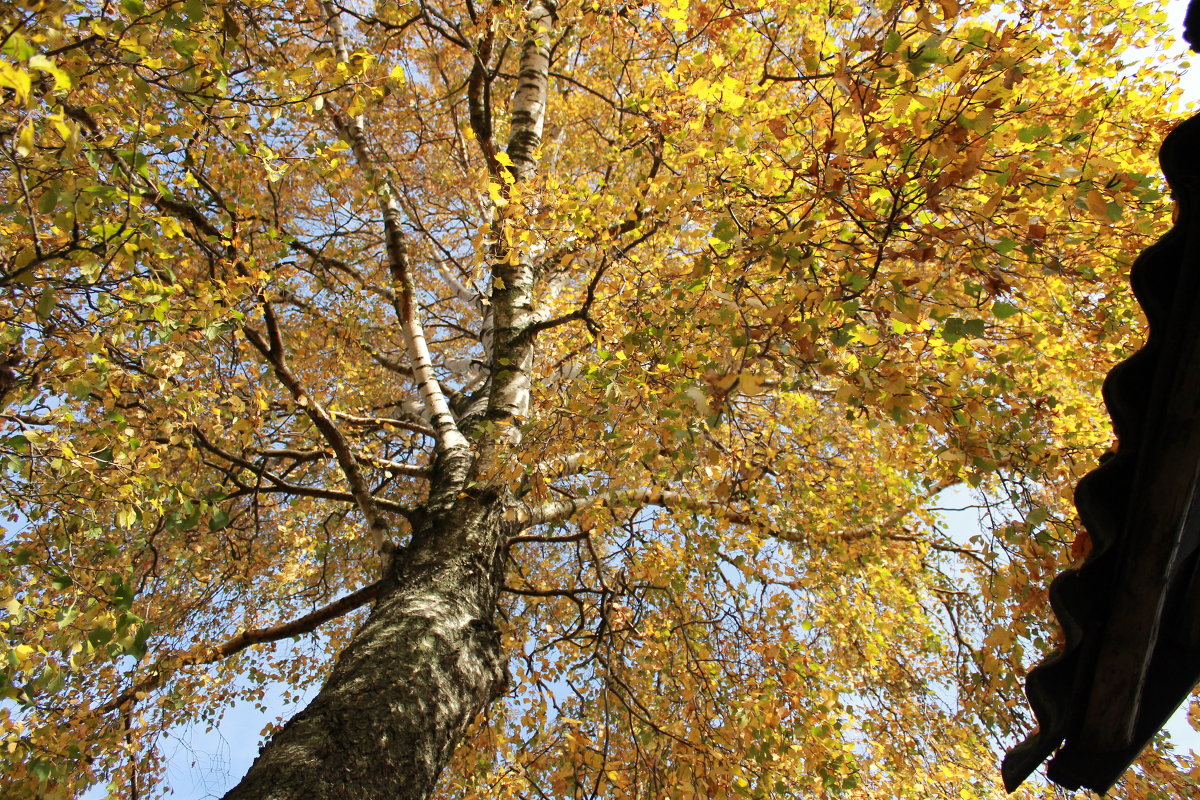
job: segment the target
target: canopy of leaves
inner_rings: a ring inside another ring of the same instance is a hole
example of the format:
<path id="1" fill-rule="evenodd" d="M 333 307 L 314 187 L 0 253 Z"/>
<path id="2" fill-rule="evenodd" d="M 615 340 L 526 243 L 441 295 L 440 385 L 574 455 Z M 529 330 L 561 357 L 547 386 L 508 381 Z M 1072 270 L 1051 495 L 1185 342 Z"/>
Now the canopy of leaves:
<path id="1" fill-rule="evenodd" d="M 423 499 L 438 433 L 396 312 L 411 300 L 456 424 L 473 443 L 493 438 L 508 450 L 481 482 L 505 486 L 522 502 L 501 611 L 513 686 L 480 720 L 443 779 L 443 797 L 825 797 L 998 798 L 997 752 L 1025 731 L 1022 672 L 1055 643 L 1044 591 L 1077 540 L 1069 489 L 1111 441 L 1097 391 L 1104 372 L 1139 345 L 1138 312 L 1122 278 L 1132 258 L 1170 222 L 1153 158 L 1172 93 L 1121 60 L 1126 48 L 1151 44 L 1162 25 L 1152 3 L 940 0 L 696 0 L 563 2 L 548 31 L 552 69 L 535 171 L 493 143 L 507 141 L 526 21 L 521 3 L 263 0 L 30 0 L 0 13 L 0 490 L 7 515 L 0 570 L 0 757 L 10 796 L 64 797 L 100 781 L 121 797 L 161 791 L 161 741 L 175 725 L 219 719 L 222 708 L 279 680 L 298 689 L 320 681 L 359 618 L 342 615 L 295 644 L 246 647 L 230 637 L 290 621 L 376 580 L 380 563 L 359 502 L 365 490 L 402 543 L 406 509 Z M 530 364 L 495 363 L 493 314 L 503 260 L 536 265 L 537 353 Z M 1124 784 L 1129 798 L 1194 795 L 1196 763 L 1166 750 L 1150 753 Z M 956 484 L 983 491 L 998 513 L 969 541 L 937 526 L 935 495 Z M 506 371 L 527 372 L 532 390 L 501 438 L 474 403 Z M 409 283 L 388 272 L 382 194 L 404 236 Z"/>

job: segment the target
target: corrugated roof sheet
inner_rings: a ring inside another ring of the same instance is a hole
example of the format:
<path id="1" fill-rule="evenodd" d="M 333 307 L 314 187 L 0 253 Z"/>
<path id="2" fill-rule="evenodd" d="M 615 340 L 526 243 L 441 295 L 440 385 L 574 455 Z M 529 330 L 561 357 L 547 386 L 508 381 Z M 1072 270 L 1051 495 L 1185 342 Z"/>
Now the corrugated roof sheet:
<path id="1" fill-rule="evenodd" d="M 1006 787 L 1012 791 L 1049 757 L 1047 777 L 1065 787 L 1107 791 L 1200 680 L 1200 503 L 1196 495 L 1200 472 L 1200 114 L 1178 126 L 1164 141 L 1159 159 L 1177 202 L 1177 222 L 1170 232 L 1140 255 L 1130 273 L 1133 290 L 1146 312 L 1150 334 L 1144 347 L 1108 374 L 1103 393 L 1118 436 L 1119 451 L 1079 482 L 1075 504 L 1092 540 L 1092 551 L 1079 567 L 1060 574 L 1050 588 L 1050 599 L 1065 634 L 1065 644 L 1029 673 L 1025 686 L 1039 728 L 1007 754 L 1002 769 Z M 1200 29 L 1200 2 L 1192 1 L 1188 34 Z"/>

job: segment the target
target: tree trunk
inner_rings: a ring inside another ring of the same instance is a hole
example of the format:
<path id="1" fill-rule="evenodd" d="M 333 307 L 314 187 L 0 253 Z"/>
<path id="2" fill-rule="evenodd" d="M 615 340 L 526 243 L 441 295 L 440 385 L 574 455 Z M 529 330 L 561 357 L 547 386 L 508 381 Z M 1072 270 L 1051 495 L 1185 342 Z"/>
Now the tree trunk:
<path id="1" fill-rule="evenodd" d="M 290 721 L 265 746 L 241 783 L 226 795 L 224 800 L 352 800 L 361 799 L 416 800 L 428 797 L 461 736 L 475 715 L 502 692 L 508 676 L 493 618 L 503 575 L 506 529 L 501 498 L 497 494 L 466 491 L 455 498 L 448 509 L 417 522 L 411 544 L 398 555 L 389 581 L 364 625 L 339 658 L 328 681 L 306 709 Z"/>
<path id="2" fill-rule="evenodd" d="M 490 299 L 495 335 L 489 356 L 488 418 L 499 431 L 472 450 L 453 417 L 435 377 L 420 324 L 394 190 L 385 174 L 377 172 L 363 136 L 363 120 L 349 117 L 340 125 L 360 165 L 369 172 L 383 218 L 397 316 L 421 395 L 437 433 L 438 457 L 425 512 L 414 521 L 412 541 L 397 555 L 369 618 L 339 658 L 327 683 L 309 705 L 268 742 L 240 784 L 225 796 L 227 800 L 423 800 L 433 793 L 439 775 L 474 716 L 502 692 L 508 676 L 494 619 L 506 554 L 505 494 L 493 491 L 463 489 L 471 469 L 486 474 L 501 455 L 500 439 L 515 441 L 528 408 L 533 342 L 535 268 L 527 252 L 512 260 L 503 248 L 493 253 L 496 284 Z M 555 3 L 550 0 L 531 0 L 526 7 L 526 33 L 514 97 L 508 150 L 515 182 L 533 175 L 545 117 Z M 333 43 L 341 63 L 350 59 L 335 5 L 325 4 Z M 353 459 L 338 459 L 352 486 L 356 467 Z M 359 503 L 370 524 L 374 507 L 367 496 Z"/>

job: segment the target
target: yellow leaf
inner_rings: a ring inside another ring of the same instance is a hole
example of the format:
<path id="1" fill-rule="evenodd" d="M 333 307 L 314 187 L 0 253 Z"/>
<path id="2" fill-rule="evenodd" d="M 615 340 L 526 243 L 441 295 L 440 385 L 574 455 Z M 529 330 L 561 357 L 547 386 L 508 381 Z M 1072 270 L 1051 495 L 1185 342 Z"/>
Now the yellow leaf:
<path id="1" fill-rule="evenodd" d="M 29 73 L 0 61 L 0 86 L 6 86 L 14 90 L 17 102 L 23 102 L 28 98 L 32 83 Z"/>
<path id="2" fill-rule="evenodd" d="M 166 238 L 171 238 L 182 237 L 184 233 L 179 222 L 175 218 L 164 216 L 159 218 L 160 227 L 162 228 L 163 233 Z"/>
<path id="3" fill-rule="evenodd" d="M 1088 192 L 1086 199 L 1087 208 L 1090 213 L 1099 220 L 1107 222 L 1109 219 L 1107 211 L 1107 204 L 1102 194 L 1097 189 L 1093 189 Z"/>
<path id="4" fill-rule="evenodd" d="M 496 161 L 502 165 L 511 167 L 514 163 L 509 155 L 505 152 L 500 152 L 495 155 Z"/>
<path id="5" fill-rule="evenodd" d="M 760 376 L 744 373 L 739 376 L 738 390 L 743 394 L 750 396 L 761 394 L 768 388 L 768 380 Z"/>
<path id="6" fill-rule="evenodd" d="M 880 337 L 876 331 L 864 328 L 856 328 L 854 332 L 855 338 L 864 345 L 872 346 L 878 343 Z"/>
<path id="7" fill-rule="evenodd" d="M 55 81 L 55 90 L 63 90 L 71 88 L 72 82 L 70 76 L 64 71 L 55 65 L 53 61 L 47 57 L 41 54 L 37 54 L 29 58 L 28 64 L 31 68 L 43 71 L 51 75 Z"/>
<path id="8" fill-rule="evenodd" d="M 709 408 L 708 397 L 697 385 L 686 388 L 683 394 L 692 402 L 699 413 L 709 413 Z"/>
<path id="9" fill-rule="evenodd" d="M 26 124 L 20 130 L 17 137 L 16 150 L 17 154 L 22 157 L 30 155 L 35 150 L 35 145 L 32 125 Z"/>
<path id="10" fill-rule="evenodd" d="M 960 7 L 957 0 L 937 0 L 939 6 L 942 13 L 943 19 L 949 20 L 957 16 Z"/>
<path id="11" fill-rule="evenodd" d="M 686 21 L 690 0 L 675 0 L 674 4 L 663 11 L 663 16 L 667 19 L 672 21 L 673 25 L 673 29 L 677 32 L 682 32 L 687 29 L 687 25 Z"/>
<path id="12" fill-rule="evenodd" d="M 508 204 L 508 200 L 503 197 L 501 193 L 501 187 L 500 183 L 490 182 L 488 184 L 488 189 L 492 202 L 498 207 L 503 207 Z"/>

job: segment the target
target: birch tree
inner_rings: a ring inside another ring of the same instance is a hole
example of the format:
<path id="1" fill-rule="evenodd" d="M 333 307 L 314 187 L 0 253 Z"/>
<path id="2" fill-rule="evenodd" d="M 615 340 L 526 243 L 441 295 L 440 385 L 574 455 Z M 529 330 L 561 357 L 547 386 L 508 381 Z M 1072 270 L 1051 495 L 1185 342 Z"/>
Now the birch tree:
<path id="1" fill-rule="evenodd" d="M 999 797 L 996 751 L 1025 730 L 1019 678 L 1056 635 L 1044 609 L 1046 581 L 1087 544 L 1070 514 L 1070 486 L 1112 442 L 1096 393 L 1102 373 L 1137 345 L 1137 310 L 1122 281 L 1128 262 L 1170 219 L 1153 160 L 1173 94 L 1109 54 L 1152 42 L 1162 21 L 1150 8 L 1070 2 L 619 2 L 322 0 L 30 0 L 0 16 L 0 233 L 0 485 L 8 515 L 0 564 L 0 746 L 9 797 L 67 797 L 99 782 L 118 798 L 162 795 L 164 740 L 273 684 L 320 688 L 306 708 L 270 731 L 255 765 L 226 798 L 831 797 Z M 1164 747 L 1148 755 L 1125 786 L 1129 798 L 1193 793 L 1195 764 Z M 951 487 L 977 489 L 997 505 L 976 537 L 950 536 L 937 521 L 938 496 Z"/>

